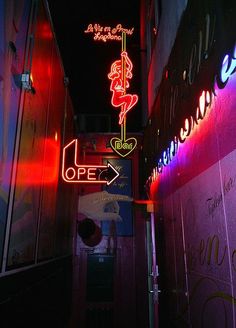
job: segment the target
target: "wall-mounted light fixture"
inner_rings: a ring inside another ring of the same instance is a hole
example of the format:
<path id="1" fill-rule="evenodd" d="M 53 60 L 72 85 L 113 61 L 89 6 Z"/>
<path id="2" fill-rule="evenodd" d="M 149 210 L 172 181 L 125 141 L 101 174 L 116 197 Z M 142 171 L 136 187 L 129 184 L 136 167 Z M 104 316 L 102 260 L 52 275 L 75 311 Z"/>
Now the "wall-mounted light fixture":
<path id="1" fill-rule="evenodd" d="M 33 86 L 33 82 L 31 78 L 31 76 L 29 72 L 26 72 L 21 74 L 21 85 L 24 90 L 28 92 L 32 92 L 30 93 L 35 94 L 36 92 L 34 87 Z"/>

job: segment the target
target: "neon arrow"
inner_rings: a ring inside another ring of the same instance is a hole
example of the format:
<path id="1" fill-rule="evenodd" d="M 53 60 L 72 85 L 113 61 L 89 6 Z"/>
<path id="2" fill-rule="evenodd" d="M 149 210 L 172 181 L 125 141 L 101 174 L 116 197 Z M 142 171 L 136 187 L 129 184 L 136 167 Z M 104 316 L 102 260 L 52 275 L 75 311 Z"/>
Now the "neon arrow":
<path id="1" fill-rule="evenodd" d="M 119 176 L 119 172 L 109 163 L 109 161 L 107 165 L 79 165 L 77 160 L 78 148 L 78 139 L 74 139 L 63 148 L 62 173 L 62 177 L 64 181 L 71 183 L 94 183 L 105 184 L 110 185 Z M 70 163 L 68 164 L 70 158 L 73 159 L 73 164 Z"/>

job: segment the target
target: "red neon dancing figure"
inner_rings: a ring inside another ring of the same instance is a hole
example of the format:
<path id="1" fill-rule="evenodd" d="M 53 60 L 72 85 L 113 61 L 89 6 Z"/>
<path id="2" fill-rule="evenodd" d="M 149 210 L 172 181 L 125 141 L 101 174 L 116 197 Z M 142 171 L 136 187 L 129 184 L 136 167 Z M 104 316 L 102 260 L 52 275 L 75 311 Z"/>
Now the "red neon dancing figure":
<path id="1" fill-rule="evenodd" d="M 136 104 L 138 100 L 138 96 L 136 94 L 130 95 L 132 94 L 126 94 L 126 89 L 129 88 L 129 83 L 128 79 L 132 79 L 132 70 L 133 66 L 131 61 L 128 56 L 127 52 L 123 51 L 120 56 L 123 57 L 125 70 L 125 75 L 122 80 L 122 60 L 116 60 L 111 66 L 111 70 L 109 74 L 108 73 L 108 78 L 111 80 L 110 89 L 112 92 L 112 97 L 111 102 L 114 107 L 118 107 L 122 106 L 121 111 L 119 115 L 119 124 L 123 123 L 126 113 Z"/>

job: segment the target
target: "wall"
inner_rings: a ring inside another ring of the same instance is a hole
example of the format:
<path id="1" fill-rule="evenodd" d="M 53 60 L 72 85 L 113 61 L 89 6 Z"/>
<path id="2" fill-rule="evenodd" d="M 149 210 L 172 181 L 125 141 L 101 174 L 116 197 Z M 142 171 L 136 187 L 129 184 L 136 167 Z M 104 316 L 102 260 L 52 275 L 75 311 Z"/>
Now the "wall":
<path id="1" fill-rule="evenodd" d="M 164 326 L 189 327 L 235 327 L 235 231 L 235 173 L 236 147 L 234 129 L 236 121 L 235 108 L 236 101 L 235 92 L 236 84 L 235 65 L 235 36 L 233 32 L 235 4 L 219 2 L 213 4 L 209 2 L 200 3 L 190 2 L 182 21 L 168 64 L 168 76 L 163 79 L 156 105 L 156 120 L 152 132 L 159 128 L 160 132 L 159 144 L 153 160 L 156 164 L 148 183 L 150 195 L 156 202 L 157 239 L 160 268 L 160 278 L 162 285 L 162 293 L 160 297 L 160 306 L 166 310 L 162 312 L 161 322 Z M 170 96 L 170 103 L 166 100 Z"/>
<path id="2" fill-rule="evenodd" d="M 63 144 L 73 136 L 73 107 L 64 80 L 64 71 L 48 11 L 46 1 L 0 1 L 0 82 L 1 86 L 0 97 L 0 235 L 0 284 L 4 279 L 7 292 L 1 296 L 1 309 L 6 313 L 14 313 L 21 302 L 35 302 L 37 285 L 46 290 L 50 283 L 50 274 L 60 277 L 56 272 L 63 270 L 69 273 L 69 266 L 65 259 L 70 257 L 72 253 L 72 239 L 74 226 L 76 189 L 65 185 L 60 177 L 61 165 L 61 151 Z M 23 73 L 30 73 L 31 83 L 23 85 L 21 78 Z M 27 282 L 28 272 L 32 273 L 32 281 Z M 59 262 L 50 268 L 49 262 Z M 28 299 L 27 289 L 32 290 Z M 21 316 L 27 315 L 22 311 Z"/>
<path id="3" fill-rule="evenodd" d="M 156 186 L 153 185 L 155 198 L 162 205 L 157 217 L 163 220 L 165 239 L 164 255 L 166 259 L 165 273 L 167 284 L 162 292 L 168 294 L 168 304 L 172 304 L 171 313 L 178 316 L 174 318 L 179 322 L 191 323 L 193 327 L 235 327 L 235 315 L 235 240 L 234 236 L 235 224 L 235 163 L 236 155 L 233 131 L 236 120 L 234 108 L 236 100 L 235 93 L 236 79 L 233 75 L 224 90 L 220 90 L 208 115 L 179 149 L 178 155 L 156 182 Z M 204 167 L 200 162 L 204 162 Z"/>

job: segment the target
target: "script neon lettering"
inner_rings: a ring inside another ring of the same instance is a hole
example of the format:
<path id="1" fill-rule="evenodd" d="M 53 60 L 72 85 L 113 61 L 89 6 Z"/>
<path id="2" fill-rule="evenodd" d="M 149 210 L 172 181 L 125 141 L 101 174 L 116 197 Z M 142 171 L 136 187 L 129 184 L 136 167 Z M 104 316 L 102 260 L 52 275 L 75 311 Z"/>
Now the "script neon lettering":
<path id="1" fill-rule="evenodd" d="M 166 165 L 168 164 L 168 160 L 167 151 L 164 151 L 163 154 L 163 165 L 167 166 Z"/>
<path id="2" fill-rule="evenodd" d="M 161 160 L 162 159 L 159 159 L 157 167 L 157 172 L 160 173 L 161 173 L 163 168 L 163 164 Z"/>
<path id="3" fill-rule="evenodd" d="M 121 41 L 122 37 L 121 39 L 121 36 L 117 35 L 112 35 L 109 31 L 108 34 L 105 35 L 100 33 L 101 32 L 97 32 L 96 34 L 95 32 L 94 38 L 95 42 L 97 39 L 98 41 L 101 40 L 104 42 L 107 42 L 107 40 L 114 40 Z"/>
<path id="4" fill-rule="evenodd" d="M 122 37 L 121 36 L 122 31 L 128 35 L 132 35 L 134 31 L 134 27 L 127 29 L 129 28 L 125 28 L 120 24 L 118 24 L 114 27 L 108 26 L 104 26 L 104 27 L 99 24 L 95 23 L 96 24 L 90 24 L 88 25 L 86 30 L 84 30 L 84 33 L 91 33 L 94 35 L 93 37 L 95 41 L 101 41 L 106 42 L 109 40 L 121 41 Z"/>
<path id="5" fill-rule="evenodd" d="M 173 145 L 171 140 L 171 148 L 164 150 L 161 157 L 158 161 L 157 167 L 157 171 L 159 174 L 162 173 L 163 167 L 170 163 L 174 156 L 177 152 L 178 146 L 178 142 L 183 143 L 190 134 L 194 127 L 198 122 L 199 120 L 204 118 L 208 109 L 210 108 L 212 100 L 212 94 L 208 91 L 203 91 L 199 99 L 199 105 L 196 110 L 195 117 L 190 116 L 190 117 L 185 119 L 184 123 L 184 127 L 180 129 L 178 137 L 175 137 L 177 141 L 176 142 L 177 147 L 172 153 Z M 224 88 L 228 81 L 229 77 L 236 72 L 236 47 L 235 45 L 233 56 L 226 55 L 223 60 L 220 72 L 220 79 L 223 84 L 224 82 Z M 154 175 L 152 173 L 152 180 Z M 151 181 L 149 178 L 147 182 Z"/>
<path id="6" fill-rule="evenodd" d="M 115 149 L 119 150 L 120 149 L 132 149 L 133 147 L 133 143 L 129 143 L 123 142 L 123 143 L 119 141 L 116 141 L 115 144 Z"/>
<path id="7" fill-rule="evenodd" d="M 228 55 L 225 56 L 222 65 L 220 77 L 222 82 L 225 83 L 229 79 L 230 75 L 234 73 L 235 72 L 236 64 L 236 48 L 235 46 L 233 58 Z"/>
<path id="8" fill-rule="evenodd" d="M 204 118 L 205 114 L 211 103 L 211 97 L 209 91 L 203 91 L 200 97 L 199 98 L 199 106 L 197 107 L 195 117 L 189 116 L 191 117 L 186 118 L 184 122 L 184 127 L 181 128 L 179 134 L 178 138 L 175 138 L 176 142 L 172 140 L 171 143 L 171 149 L 167 148 L 167 152 L 169 155 L 169 160 L 167 160 L 166 155 L 164 150 L 163 154 L 163 165 L 166 165 L 167 161 L 169 163 L 173 158 L 176 155 L 178 147 L 178 142 L 179 142 L 183 143 L 186 139 L 191 133 L 196 123 L 197 125 L 199 120 Z"/>
<path id="9" fill-rule="evenodd" d="M 171 143 L 169 151 L 170 156 L 169 154 L 170 161 L 172 160 L 176 153 L 177 144 L 176 142 L 172 140 Z"/>

